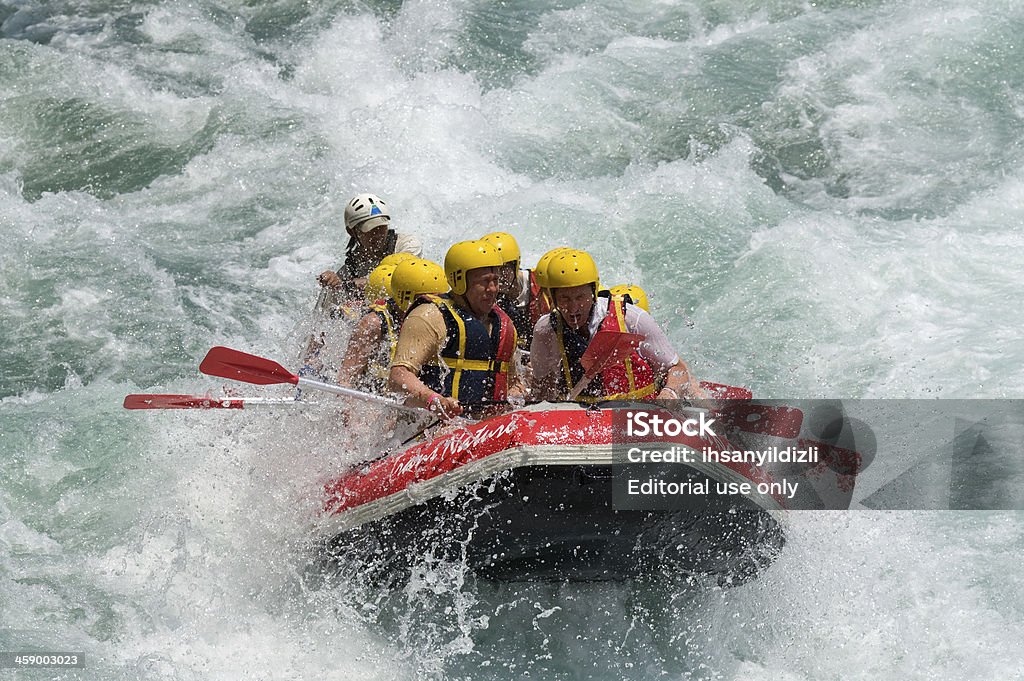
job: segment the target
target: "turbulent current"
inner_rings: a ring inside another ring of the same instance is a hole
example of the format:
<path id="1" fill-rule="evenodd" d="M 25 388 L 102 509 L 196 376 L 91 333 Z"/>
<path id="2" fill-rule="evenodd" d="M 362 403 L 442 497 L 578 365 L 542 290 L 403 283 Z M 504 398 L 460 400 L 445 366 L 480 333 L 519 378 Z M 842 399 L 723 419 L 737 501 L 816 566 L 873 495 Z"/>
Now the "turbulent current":
<path id="1" fill-rule="evenodd" d="M 403 585 L 372 584 L 352 571 L 315 572 L 306 540 L 323 480 L 368 450 L 379 433 L 372 413 L 342 421 L 336 403 L 258 411 L 124 411 L 120 400 L 132 392 L 220 393 L 225 381 L 199 375 L 197 365 L 211 345 L 228 345 L 296 367 L 317 294 L 315 275 L 341 261 L 346 240 L 340 218 L 347 198 L 369 190 L 388 200 L 395 226 L 422 238 L 425 256 L 440 260 L 449 243 L 499 229 L 516 234 L 528 265 L 553 246 L 583 247 L 595 255 L 604 284 L 635 283 L 647 290 L 653 313 L 699 378 L 746 386 L 762 398 L 1024 398 L 1024 4 L 1002 0 L 477 0 L 65 1 L 1 0 L 0 25 L 0 649 L 83 652 L 86 668 L 4 674 L 96 679 L 699 679 L 703 680 L 1024 679 L 1024 518 L 1019 511 L 793 513 L 782 555 L 759 579 L 731 589 L 686 578 L 610 584 L 486 584 L 454 565 L 428 561 Z M 241 394 L 287 394 L 283 389 L 234 386 Z"/>

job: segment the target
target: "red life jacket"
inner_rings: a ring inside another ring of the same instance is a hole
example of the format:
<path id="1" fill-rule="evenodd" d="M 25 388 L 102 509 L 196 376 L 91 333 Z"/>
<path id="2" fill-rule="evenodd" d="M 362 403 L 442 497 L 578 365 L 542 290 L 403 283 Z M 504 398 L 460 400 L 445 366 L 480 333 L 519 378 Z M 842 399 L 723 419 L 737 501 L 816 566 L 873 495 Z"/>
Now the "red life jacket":
<path id="1" fill-rule="evenodd" d="M 621 363 L 606 367 L 587 387 L 577 399 L 581 402 L 591 403 L 605 400 L 656 399 L 657 389 L 654 372 L 649 363 L 635 350 L 630 356 Z M 586 349 L 565 342 L 565 327 L 559 314 L 552 313 L 562 358 L 562 374 L 560 382 L 564 390 L 563 396 L 567 395 L 584 374 L 580 360 Z M 598 329 L 626 333 L 625 302 L 621 296 L 613 296 L 609 302 L 608 313 Z"/>
<path id="2" fill-rule="evenodd" d="M 547 298 L 537 281 L 535 270 L 529 270 L 529 287 L 530 291 L 529 300 L 529 308 L 531 325 L 536 325 L 537 321 L 545 314 L 551 312 L 551 307 Z"/>

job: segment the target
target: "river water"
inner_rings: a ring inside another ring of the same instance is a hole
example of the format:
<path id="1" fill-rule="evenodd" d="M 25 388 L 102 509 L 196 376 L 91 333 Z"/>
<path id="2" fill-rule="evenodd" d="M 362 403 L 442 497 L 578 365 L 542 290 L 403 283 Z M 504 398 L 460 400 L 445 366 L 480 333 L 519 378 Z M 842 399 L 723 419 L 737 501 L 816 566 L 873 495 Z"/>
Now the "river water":
<path id="1" fill-rule="evenodd" d="M 212 345 L 228 345 L 295 365 L 316 296 L 315 275 L 343 257 L 343 203 L 364 190 L 386 197 L 396 226 L 421 237 L 425 255 L 439 260 L 450 243 L 500 228 L 517 235 L 528 265 L 553 245 L 577 245 L 595 254 L 605 284 L 636 282 L 648 292 L 653 312 L 699 377 L 749 387 L 762 398 L 1020 398 L 1024 371 L 1024 231 L 1024 5 L 1003 0 L 689 0 L 462 0 L 349 2 L 3 1 L 0 12 L 0 650 L 83 651 L 87 668 L 55 672 L 60 678 L 175 679 L 946 679 L 1023 679 L 1024 517 L 1018 512 L 795 513 L 782 556 L 759 580 L 731 590 L 697 582 L 487 586 L 452 566 L 428 566 L 404 586 L 382 590 L 347 572 L 310 579 L 305 533 L 321 482 L 371 444 L 373 415 L 343 426 L 334 405 L 255 412 L 128 412 L 119 405 L 127 392 L 219 392 L 224 382 L 199 375 L 197 364 Z"/>

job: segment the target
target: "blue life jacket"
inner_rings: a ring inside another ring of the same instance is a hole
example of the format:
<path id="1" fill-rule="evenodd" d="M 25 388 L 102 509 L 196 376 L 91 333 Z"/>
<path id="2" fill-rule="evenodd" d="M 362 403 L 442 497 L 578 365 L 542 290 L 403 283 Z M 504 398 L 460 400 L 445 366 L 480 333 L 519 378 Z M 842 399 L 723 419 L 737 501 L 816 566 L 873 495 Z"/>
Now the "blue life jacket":
<path id="1" fill-rule="evenodd" d="M 510 317 L 495 304 L 490 311 L 490 329 L 468 311 L 455 304 L 449 294 L 420 296 L 417 301 L 434 303 L 442 313 L 446 327 L 446 341 L 437 358 L 422 366 L 419 378 L 425 385 L 436 392 L 468 404 L 490 401 L 506 401 L 511 363 L 516 344 L 516 332 Z"/>

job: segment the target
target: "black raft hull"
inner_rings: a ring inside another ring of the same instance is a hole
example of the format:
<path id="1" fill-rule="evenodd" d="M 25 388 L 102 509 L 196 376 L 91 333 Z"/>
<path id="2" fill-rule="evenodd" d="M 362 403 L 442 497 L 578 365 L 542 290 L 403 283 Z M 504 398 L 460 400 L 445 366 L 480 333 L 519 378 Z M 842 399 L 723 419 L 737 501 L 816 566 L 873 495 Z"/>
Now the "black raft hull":
<path id="1" fill-rule="evenodd" d="M 332 553 L 348 555 L 392 573 L 405 573 L 425 559 L 462 563 L 480 578 L 498 581 L 610 581 L 665 574 L 714 576 L 723 584 L 740 584 L 754 577 L 772 562 L 784 543 L 784 532 L 776 516 L 750 502 L 744 506 L 710 500 L 686 509 L 648 511 L 612 509 L 611 466 L 528 466 L 511 469 L 443 496 L 429 499 L 339 533 L 331 542 Z"/>

